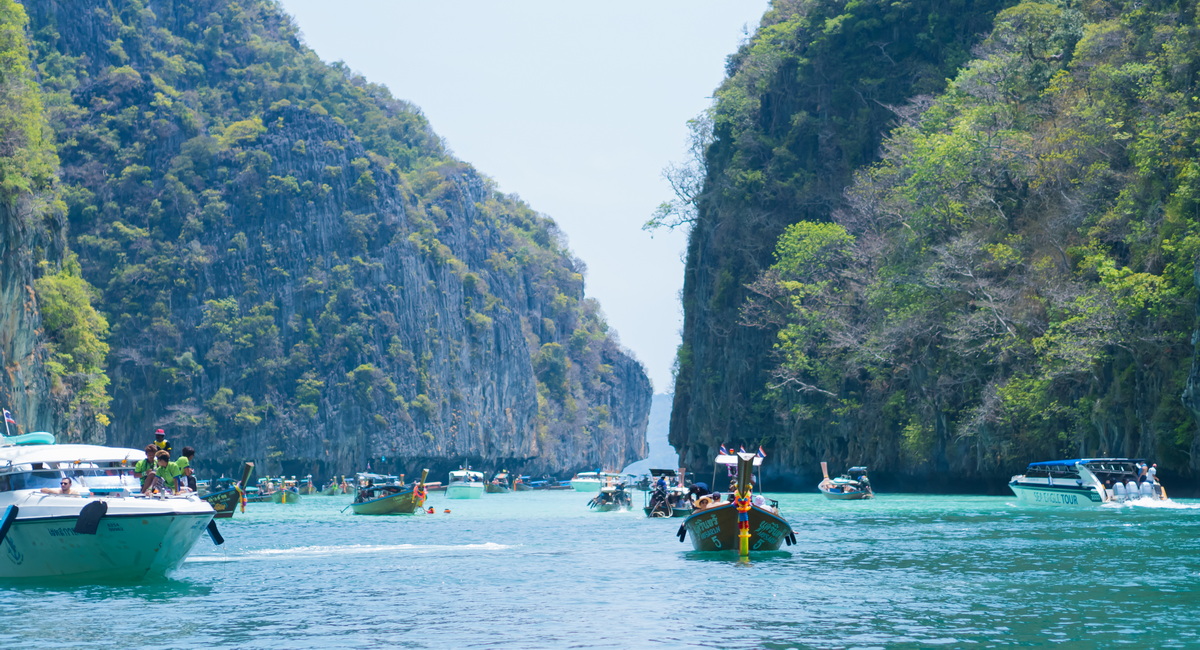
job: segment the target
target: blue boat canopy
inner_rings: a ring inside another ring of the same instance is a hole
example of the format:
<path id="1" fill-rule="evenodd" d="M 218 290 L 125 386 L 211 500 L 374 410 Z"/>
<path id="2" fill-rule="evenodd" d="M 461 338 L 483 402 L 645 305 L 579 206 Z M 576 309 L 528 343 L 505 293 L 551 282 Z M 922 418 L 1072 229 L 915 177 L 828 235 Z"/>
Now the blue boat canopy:
<path id="1" fill-rule="evenodd" d="M 1142 462 L 1140 459 L 1118 458 L 1092 458 L 1088 459 L 1076 459 L 1066 460 L 1046 461 L 1030 463 L 1029 467 L 1069 466 L 1073 466 L 1078 463 L 1084 464 L 1094 462 L 1127 462 L 1131 463 Z"/>

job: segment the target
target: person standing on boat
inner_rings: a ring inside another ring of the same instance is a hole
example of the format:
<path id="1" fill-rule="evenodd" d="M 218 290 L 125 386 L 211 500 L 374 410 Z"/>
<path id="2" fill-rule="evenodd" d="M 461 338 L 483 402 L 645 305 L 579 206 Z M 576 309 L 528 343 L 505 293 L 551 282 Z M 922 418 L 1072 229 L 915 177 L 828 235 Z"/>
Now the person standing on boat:
<path id="1" fill-rule="evenodd" d="M 172 446 L 169 440 L 166 439 L 164 429 L 157 429 L 155 433 L 155 440 L 154 444 L 158 450 L 164 450 L 171 453 L 173 450 Z"/>

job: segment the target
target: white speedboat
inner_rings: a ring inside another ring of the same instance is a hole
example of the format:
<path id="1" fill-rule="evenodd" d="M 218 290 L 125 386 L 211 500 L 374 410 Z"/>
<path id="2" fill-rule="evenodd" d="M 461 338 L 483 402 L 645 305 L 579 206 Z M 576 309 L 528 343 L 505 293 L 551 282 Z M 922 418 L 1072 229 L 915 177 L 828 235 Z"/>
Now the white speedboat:
<path id="1" fill-rule="evenodd" d="M 482 473 L 466 469 L 449 472 L 449 482 L 446 488 L 446 498 L 451 499 L 476 499 L 481 498 L 485 490 L 485 486 Z"/>
<path id="2" fill-rule="evenodd" d="M 615 484 L 621 478 L 621 474 L 606 472 L 582 472 L 575 475 L 570 482 L 571 486 L 575 491 L 584 492 L 599 492 L 602 487 Z"/>
<path id="3" fill-rule="evenodd" d="M 207 528 L 215 543 L 223 542 L 212 521 L 215 513 L 210 504 L 192 493 L 182 496 L 143 496 L 132 467 L 145 453 L 139 450 L 76 444 L 55 444 L 52 434 L 39 433 L 0 438 L 0 579 L 47 578 L 129 581 L 164 575 L 178 567 Z M 59 491 L 69 477 L 71 494 L 47 493 L 42 488 Z"/>
<path id="4" fill-rule="evenodd" d="M 1037 462 L 1028 465 L 1025 474 L 1013 476 L 1008 485 L 1020 502 L 1041 505 L 1068 506 L 1086 506 L 1142 499 L 1163 500 L 1167 498 L 1166 492 L 1152 472 L 1145 472 L 1146 465 L 1138 460 L 1121 458 L 1095 458 Z"/>

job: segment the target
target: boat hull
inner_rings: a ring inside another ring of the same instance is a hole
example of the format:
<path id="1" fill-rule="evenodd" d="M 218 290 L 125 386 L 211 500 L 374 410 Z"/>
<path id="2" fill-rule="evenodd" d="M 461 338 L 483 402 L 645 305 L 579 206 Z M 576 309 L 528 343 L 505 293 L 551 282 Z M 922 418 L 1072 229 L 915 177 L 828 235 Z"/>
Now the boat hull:
<path id="1" fill-rule="evenodd" d="M 1020 503 L 1050 506 L 1079 507 L 1089 507 L 1102 504 L 1104 500 L 1094 488 L 1063 485 L 1061 486 L 1020 484 L 1014 481 L 1008 484 Z"/>
<path id="2" fill-rule="evenodd" d="M 320 493 L 323 496 L 336 496 L 339 492 L 339 487 L 335 485 L 324 488 Z"/>
<path id="3" fill-rule="evenodd" d="M 829 492 L 821 489 L 822 494 L 828 499 L 833 500 L 860 500 L 873 498 L 873 493 L 869 492 L 859 492 L 843 493 Z"/>
<path id="4" fill-rule="evenodd" d="M 582 479 L 572 479 L 570 483 L 570 487 L 577 492 L 599 492 L 604 483 L 600 480 Z"/>
<path id="5" fill-rule="evenodd" d="M 734 504 L 730 503 L 693 512 L 683 523 L 680 530 L 681 542 L 685 532 L 691 539 L 694 551 L 735 551 L 739 550 L 738 525 L 738 513 Z M 750 551 L 776 551 L 785 543 L 791 544 L 795 541 L 790 524 L 781 517 L 756 506 L 751 506 L 749 513 L 750 534 L 749 547 Z"/>
<path id="6" fill-rule="evenodd" d="M 289 490 L 281 490 L 271 494 L 270 496 L 273 503 L 282 504 L 295 504 L 300 502 L 300 495 L 296 492 Z"/>
<path id="7" fill-rule="evenodd" d="M 213 518 L 213 512 L 192 513 L 108 515 L 102 518 L 95 535 L 75 533 L 74 529 L 78 516 L 16 519 L 0 547 L 0 578 L 11 579 L 38 578 L 62 578 L 88 580 L 134 581 L 153 576 L 163 576 L 181 564 Z"/>
<path id="8" fill-rule="evenodd" d="M 633 508 L 627 504 L 606 504 L 596 505 L 591 507 L 596 512 L 610 512 L 628 510 Z"/>
<path id="9" fill-rule="evenodd" d="M 425 499 L 424 497 L 417 498 L 412 490 L 362 502 L 350 504 L 354 514 L 369 515 L 385 515 L 412 514 L 423 507 Z"/>
<path id="10" fill-rule="evenodd" d="M 488 493 L 507 493 L 511 491 L 510 488 L 504 485 L 494 484 L 489 483 L 485 487 L 485 491 Z"/>
<path id="11" fill-rule="evenodd" d="M 670 513 L 670 518 L 684 518 L 690 516 L 693 512 L 693 508 L 671 508 Z M 647 506 L 642 509 L 647 517 L 654 518 L 655 516 L 653 508 Z M 665 518 L 660 515 L 659 515 L 660 518 Z"/>
<path id="12" fill-rule="evenodd" d="M 451 499 L 476 499 L 481 498 L 484 493 L 484 485 L 481 483 L 465 484 L 454 483 L 446 487 L 446 498 Z"/>
<path id="13" fill-rule="evenodd" d="M 201 498 L 210 504 L 215 512 L 214 518 L 222 519 L 232 517 L 240 503 L 240 492 L 236 489 L 233 488 L 207 494 L 201 497 Z"/>

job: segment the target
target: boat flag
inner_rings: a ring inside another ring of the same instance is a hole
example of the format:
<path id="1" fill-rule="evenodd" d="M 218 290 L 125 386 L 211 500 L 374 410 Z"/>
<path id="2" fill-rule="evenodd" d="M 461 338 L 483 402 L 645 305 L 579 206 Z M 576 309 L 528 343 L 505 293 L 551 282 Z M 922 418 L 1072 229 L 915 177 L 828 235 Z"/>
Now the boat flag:
<path id="1" fill-rule="evenodd" d="M 765 458 L 765 453 L 762 448 L 760 445 L 757 452 L 757 457 L 761 458 Z"/>
<path id="2" fill-rule="evenodd" d="M 728 455 L 729 452 L 728 452 L 726 447 L 723 443 L 720 447 L 720 455 Z"/>
<path id="3" fill-rule="evenodd" d="M 746 453 L 744 446 L 740 446 L 739 448 L 739 452 L 742 453 Z"/>
<path id="4" fill-rule="evenodd" d="M 11 412 L 7 409 L 3 409 L 3 415 L 6 423 L 17 424 Z"/>

